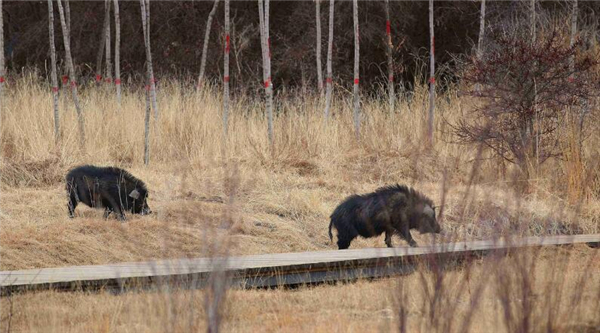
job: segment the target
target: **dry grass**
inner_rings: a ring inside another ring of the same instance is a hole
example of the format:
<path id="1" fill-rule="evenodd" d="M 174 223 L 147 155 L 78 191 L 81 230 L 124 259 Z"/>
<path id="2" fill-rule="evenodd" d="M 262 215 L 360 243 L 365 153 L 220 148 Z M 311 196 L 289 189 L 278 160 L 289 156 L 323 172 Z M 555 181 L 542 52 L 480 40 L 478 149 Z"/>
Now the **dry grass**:
<path id="1" fill-rule="evenodd" d="M 427 270 L 404 277 L 377 281 L 314 287 L 291 291 L 279 289 L 271 290 L 228 291 L 224 309 L 223 332 L 340 332 L 395 331 L 404 325 L 408 332 L 597 332 L 600 327 L 598 292 L 600 281 L 600 257 L 596 251 L 580 246 L 569 249 L 550 249 L 534 255 L 540 260 L 528 274 L 532 283 L 526 294 L 521 294 L 522 284 L 514 258 L 481 261 L 468 268 L 446 271 L 440 284 L 436 284 L 439 275 Z M 40 332 L 181 332 L 206 331 L 205 291 L 179 291 L 127 293 L 123 295 L 49 292 L 22 295 L 0 299 L 3 317 L 9 314 L 10 302 L 13 303 L 12 326 L 15 331 Z M 514 317 L 509 321 L 505 319 L 507 307 Z M 530 330 L 521 330 L 527 320 Z M 560 271 L 561 279 L 556 278 L 557 269 L 565 269 Z M 503 306 L 507 293 L 512 297 Z M 504 279 L 507 272 L 512 272 L 509 280 Z M 429 321 L 431 315 L 440 321 Z M 528 313 L 528 319 L 523 318 L 522 313 Z"/>
<path id="2" fill-rule="evenodd" d="M 143 95 L 137 91 L 125 91 L 122 106 L 117 105 L 112 92 L 83 89 L 87 143 L 80 151 L 74 110 L 65 98 L 61 99 L 61 143 L 54 144 L 50 94 L 31 72 L 13 82 L 3 96 L 1 147 L 0 268 L 6 270 L 210 255 L 221 251 L 231 255 L 315 250 L 335 248 L 327 237 L 328 215 L 344 196 L 396 182 L 415 186 L 438 203 L 445 202 L 442 226 L 456 239 L 478 239 L 492 237 L 501 232 L 533 235 L 600 232 L 600 149 L 600 131 L 591 131 L 581 150 L 581 160 L 551 161 L 540 170 L 526 193 L 514 191 L 512 168 L 484 152 L 478 159 L 477 148 L 455 145 L 446 121 L 454 121 L 471 101 L 457 97 L 452 90 L 439 97 L 435 147 L 426 150 L 421 141 L 427 95 L 424 86 L 417 89 L 411 101 L 400 101 L 397 113 L 388 114 L 382 101 L 365 101 L 361 142 L 355 141 L 350 107 L 343 97 L 335 100 L 332 119 L 326 124 L 322 118 L 322 107 L 316 98 L 278 97 L 274 151 L 270 152 L 261 105 L 244 97 L 234 99 L 227 143 L 223 144 L 219 95 L 209 90 L 196 94 L 167 81 L 159 90 L 160 116 L 151 126 L 150 167 L 143 166 Z M 436 279 L 436 273 L 369 283 L 285 291 L 228 291 L 222 327 L 229 331 L 342 331 L 389 330 L 399 328 L 399 304 L 405 304 L 410 331 L 443 330 L 423 319 L 428 308 L 426 292 L 412 292 Z M 43 293 L 13 297 L 13 328 L 27 331 L 166 331 L 183 332 L 204 328 L 204 292 L 177 291 L 120 295 Z M 84 163 L 123 166 L 147 183 L 151 191 L 149 203 L 155 214 L 147 217 L 130 216 L 127 223 L 102 219 L 102 212 L 79 206 L 77 219 L 68 219 L 63 178 L 69 167 Z M 589 250 L 574 251 L 588 261 L 571 260 L 573 281 L 590 271 L 583 263 L 592 261 L 593 279 L 578 286 L 585 291 L 584 304 L 578 312 L 581 321 L 559 323 L 559 331 L 584 331 L 584 325 L 598 325 L 597 305 L 600 266 Z M 472 331 L 516 331 L 511 327 L 502 327 L 500 295 L 517 293 L 515 285 L 502 293 L 489 285 L 482 291 Z M 448 285 L 446 297 L 447 307 L 458 306 L 456 331 L 471 307 L 470 293 L 455 294 L 458 289 Z M 489 264 L 483 263 L 471 270 L 450 271 L 443 283 L 456 284 L 468 274 L 474 290 Z M 547 254 L 534 272 L 536 281 L 546 276 L 543 270 L 554 267 Z M 534 305 L 555 294 L 541 287 L 534 285 Z M 353 241 L 352 247 L 384 246 L 382 238 Z M 2 299 L 1 323 L 5 328 L 8 300 Z M 414 235 L 420 245 L 433 241 L 429 237 Z M 570 193 L 582 193 L 575 205 L 569 199 Z M 563 282 L 565 296 L 577 289 Z M 588 126 L 600 129 L 594 117 Z M 396 246 L 406 246 L 405 241 L 394 239 Z M 225 238 L 229 248 L 217 247 Z M 586 187 L 578 192 L 572 186 Z"/>

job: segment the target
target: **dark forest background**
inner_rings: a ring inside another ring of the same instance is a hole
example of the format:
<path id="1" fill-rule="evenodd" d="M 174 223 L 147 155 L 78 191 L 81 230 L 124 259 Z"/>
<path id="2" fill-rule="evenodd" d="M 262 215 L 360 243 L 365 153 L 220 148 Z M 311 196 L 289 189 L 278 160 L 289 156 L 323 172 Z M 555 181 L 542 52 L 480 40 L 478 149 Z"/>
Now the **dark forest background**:
<path id="1" fill-rule="evenodd" d="M 151 38 L 154 68 L 157 79 L 174 78 L 193 81 L 198 75 L 206 21 L 213 1 L 151 1 Z M 271 1 L 270 23 L 274 89 L 293 89 L 301 87 L 316 88 L 315 34 L 315 1 Z M 33 67 L 39 69 L 38 74 L 46 77 L 46 62 L 49 58 L 47 1 L 6 1 L 3 7 L 5 24 L 5 50 L 8 70 L 14 73 Z M 418 74 L 428 71 L 428 1 L 390 1 L 395 68 L 398 84 L 410 89 L 415 79 L 422 80 Z M 479 1 L 435 1 L 436 59 L 441 78 L 453 80 L 454 58 L 472 55 L 479 31 Z M 262 80 L 261 58 L 258 25 L 258 7 L 256 1 L 231 1 L 232 37 L 231 81 L 237 90 L 260 89 Z M 387 76 L 385 40 L 385 17 L 383 1 L 360 1 L 359 6 L 361 49 L 361 86 L 368 91 L 374 92 L 385 84 Z M 76 66 L 84 81 L 93 81 L 96 60 L 104 17 L 104 1 L 71 1 L 71 47 Z M 145 59 L 139 1 L 120 1 L 121 29 L 121 70 L 124 83 L 143 82 Z M 353 42 L 352 1 L 336 1 L 335 8 L 334 47 L 333 68 L 336 84 L 349 87 L 352 81 Z M 494 1 L 487 4 L 487 32 L 520 22 L 527 22 L 529 1 Z M 219 3 L 219 8 L 213 22 L 207 64 L 207 78 L 214 82 L 219 82 L 222 69 L 223 0 Z M 598 30 L 597 13 L 600 13 L 600 2 L 580 2 L 580 24 Z M 568 2 L 551 1 L 539 3 L 540 18 L 570 10 Z M 321 2 L 323 68 L 326 62 L 329 2 Z M 55 5 L 56 44 L 60 70 L 64 72 L 64 52 L 57 9 Z M 114 51 L 114 23 L 111 0 L 111 32 Z"/>

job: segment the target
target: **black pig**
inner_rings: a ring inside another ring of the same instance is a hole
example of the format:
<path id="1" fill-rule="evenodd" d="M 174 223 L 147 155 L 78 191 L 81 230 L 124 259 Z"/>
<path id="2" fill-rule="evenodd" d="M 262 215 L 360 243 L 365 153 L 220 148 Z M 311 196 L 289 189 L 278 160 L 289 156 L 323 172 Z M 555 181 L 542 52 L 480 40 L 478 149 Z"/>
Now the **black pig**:
<path id="1" fill-rule="evenodd" d="M 378 188 L 375 192 L 363 195 L 352 195 L 345 199 L 334 211 L 331 215 L 331 221 L 329 227 L 329 238 L 333 240 L 332 227 L 336 228 L 338 232 L 338 249 L 347 249 L 353 239 L 360 235 L 365 238 L 375 237 L 385 232 L 385 242 L 388 247 L 392 247 L 391 236 L 396 232 L 413 247 L 418 245 L 410 234 L 410 229 L 416 229 L 423 233 L 440 233 L 441 229 L 436 219 L 433 203 L 429 198 L 413 189 L 402 185 Z"/>
<path id="2" fill-rule="evenodd" d="M 75 167 L 67 173 L 66 180 L 66 188 L 69 199 L 68 207 L 69 217 L 73 218 L 75 209 L 79 201 L 91 207 L 105 209 L 104 217 L 107 218 L 113 211 L 121 221 L 125 219 L 125 211 L 129 211 L 135 214 L 145 215 L 152 213 L 147 203 L 148 191 L 145 184 L 125 170 L 115 167 L 98 167 L 90 165 Z"/>

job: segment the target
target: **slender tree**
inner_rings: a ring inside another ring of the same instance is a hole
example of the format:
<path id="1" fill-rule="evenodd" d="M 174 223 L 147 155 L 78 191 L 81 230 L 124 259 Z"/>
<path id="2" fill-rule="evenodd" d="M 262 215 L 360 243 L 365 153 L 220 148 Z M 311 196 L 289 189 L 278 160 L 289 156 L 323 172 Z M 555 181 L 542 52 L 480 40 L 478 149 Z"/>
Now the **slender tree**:
<path id="1" fill-rule="evenodd" d="M 434 25 L 434 7 L 433 0 L 429 0 L 429 14 L 430 36 L 430 77 L 429 82 L 430 86 L 429 93 L 429 102 L 428 127 L 428 136 L 429 144 L 433 144 L 434 124 L 435 100 L 435 48 Z"/>
<path id="2" fill-rule="evenodd" d="M 358 0 L 353 0 L 353 12 L 354 34 L 354 84 L 353 88 L 354 102 L 354 121 L 356 138 L 359 139 L 360 137 L 360 107 L 359 84 L 359 77 L 360 45 L 359 27 L 358 14 Z"/>
<path id="3" fill-rule="evenodd" d="M 71 24 L 70 5 L 70 0 L 62 0 L 64 1 L 65 17 L 67 29 L 69 32 L 70 34 L 71 30 Z"/>
<path id="4" fill-rule="evenodd" d="M 316 64 L 317 68 L 318 90 L 322 98 L 324 88 L 323 81 L 322 65 L 321 56 L 322 50 L 321 52 L 322 36 L 321 23 L 320 6 L 321 0 L 315 0 L 316 14 Z"/>
<path id="5" fill-rule="evenodd" d="M 263 72 L 264 86 L 266 98 L 268 121 L 268 136 L 269 142 L 272 146 L 274 142 L 273 135 L 273 118 L 272 85 L 270 71 L 270 52 L 269 25 L 269 0 L 258 0 L 259 12 L 259 18 L 261 41 L 263 64 Z"/>
<path id="6" fill-rule="evenodd" d="M 1 110 L 2 106 L 2 97 L 3 87 L 5 79 L 4 77 L 5 73 L 4 45 L 4 41 L 3 22 L 2 0 L 0 0 L 0 119 L 2 114 Z M 0 131 L 1 131 L 1 124 L 0 120 Z"/>
<path id="7" fill-rule="evenodd" d="M 51 61 L 51 78 L 53 101 L 54 118 L 54 122 L 55 142 L 58 143 L 60 138 L 59 117 L 59 102 L 58 83 L 56 61 L 56 54 L 54 30 L 54 24 L 53 5 L 52 0 L 48 0 L 49 31 L 49 38 Z"/>
<path id="8" fill-rule="evenodd" d="M 576 38 L 577 34 L 578 9 L 578 0 L 572 0 L 573 2 L 572 6 L 571 21 L 570 45 L 572 48 L 575 43 Z M 571 57 L 569 65 L 570 72 L 574 72 L 574 56 L 571 56 Z"/>
<path id="9" fill-rule="evenodd" d="M 218 6 L 219 0 L 214 0 L 213 6 L 208 16 L 205 31 L 201 61 L 200 71 L 198 79 L 198 90 L 202 87 L 204 79 L 205 72 L 206 62 L 208 51 L 208 45 L 210 37 L 210 33 L 211 31 L 213 18 L 216 13 Z"/>
<path id="10" fill-rule="evenodd" d="M 144 136 L 144 164 L 147 165 L 149 164 L 149 146 L 150 124 L 151 105 L 150 100 L 150 86 L 146 84 L 145 95 L 145 120 L 144 125 L 145 123 L 144 129 L 145 127 Z"/>
<path id="11" fill-rule="evenodd" d="M 534 103 L 533 107 L 534 109 L 535 117 L 533 121 L 529 121 L 527 129 L 527 137 L 529 138 L 533 137 L 534 130 L 535 132 L 535 141 L 531 141 L 531 145 L 533 153 L 532 155 L 535 159 L 536 166 L 539 166 L 540 162 L 539 154 L 540 138 L 540 132 L 539 128 L 540 126 L 538 110 L 537 105 L 538 96 L 537 89 L 537 83 L 534 79 L 534 84 L 533 97 Z M 536 0 L 531 0 L 530 5 L 530 18 L 531 40 L 531 45 L 535 45 L 537 36 L 536 28 L 537 24 L 536 13 Z M 535 67 L 538 65 L 534 63 Z"/>
<path id="12" fill-rule="evenodd" d="M 391 26 L 389 4 L 389 0 L 385 0 L 386 25 L 387 47 L 387 54 L 388 76 L 388 87 L 389 103 L 390 113 L 395 111 L 395 103 L 394 80 L 394 72 L 393 53 L 392 55 L 393 47 L 391 31 Z"/>
<path id="13" fill-rule="evenodd" d="M 536 28 L 537 21 L 536 16 L 536 0 L 531 0 L 530 3 L 530 27 L 531 31 L 532 45 L 535 44 L 536 38 L 536 33 L 537 35 Z"/>
<path id="14" fill-rule="evenodd" d="M 119 105 L 121 101 L 121 87 L 120 64 L 120 22 L 119 5 L 118 0 L 114 0 L 114 6 L 115 28 L 115 83 L 117 98 Z"/>
<path id="15" fill-rule="evenodd" d="M 332 96 L 332 56 L 333 42 L 334 20 L 334 0 L 329 0 L 329 35 L 328 42 L 327 65 L 326 92 L 326 96 L 325 117 L 326 121 L 329 117 L 330 113 L 331 102 Z"/>
<path id="16" fill-rule="evenodd" d="M 96 84 L 99 85 L 102 81 L 102 62 L 105 51 L 105 46 L 107 37 L 106 36 L 109 24 L 109 14 L 106 1 L 105 2 L 105 13 L 103 27 L 100 36 L 99 47 L 96 59 Z"/>
<path id="17" fill-rule="evenodd" d="M 105 54 L 106 66 L 105 71 L 106 69 L 105 79 L 106 83 L 112 83 L 112 76 L 111 53 L 111 36 L 110 13 L 110 0 L 105 0 L 106 15 L 108 24 L 107 23 L 106 27 L 105 38 L 106 36 L 105 45 Z"/>
<path id="18" fill-rule="evenodd" d="M 72 96 L 75 106 L 78 120 L 80 135 L 80 146 L 82 150 L 85 145 L 85 131 L 83 113 L 79 100 L 77 88 L 77 80 L 72 58 L 70 44 L 70 32 L 66 24 L 65 16 L 61 0 L 58 0 L 57 2 L 61 23 L 63 39 L 65 51 L 65 56 L 69 73 Z"/>
<path id="19" fill-rule="evenodd" d="M 229 85 L 230 78 L 229 73 L 229 66 L 230 44 L 230 0 L 225 0 L 224 6 L 225 36 L 224 59 L 224 83 L 223 88 L 224 92 L 223 103 L 223 119 L 224 141 L 226 143 L 228 128 L 229 101 L 230 96 Z"/>
<path id="20" fill-rule="evenodd" d="M 481 0 L 480 15 L 480 27 L 478 41 L 477 53 L 477 57 L 480 58 L 482 57 L 484 37 L 485 31 L 485 22 L 486 0 Z"/>
<path id="21" fill-rule="evenodd" d="M 153 73 L 152 59 L 151 55 L 150 34 L 150 0 L 140 0 L 142 17 L 142 21 L 144 38 L 146 53 L 146 58 L 147 76 L 148 84 L 150 89 L 150 93 L 152 100 L 152 106 L 154 110 L 154 118 L 157 119 L 159 115 L 159 113 L 157 101 L 155 79 Z"/>

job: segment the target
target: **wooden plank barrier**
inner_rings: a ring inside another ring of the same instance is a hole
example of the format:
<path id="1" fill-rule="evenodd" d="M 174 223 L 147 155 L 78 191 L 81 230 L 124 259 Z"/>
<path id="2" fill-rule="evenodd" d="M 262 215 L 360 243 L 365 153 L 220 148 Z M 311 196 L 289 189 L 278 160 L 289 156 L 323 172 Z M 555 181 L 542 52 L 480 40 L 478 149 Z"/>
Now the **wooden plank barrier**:
<path id="1" fill-rule="evenodd" d="M 430 258 L 447 262 L 493 251 L 507 251 L 518 248 L 584 243 L 596 248 L 600 243 L 600 234 L 585 235 L 532 237 L 437 244 L 412 248 L 408 247 L 390 248 L 373 248 L 253 255 L 231 257 L 161 260 L 154 261 L 22 270 L 0 272 L 0 295 L 6 296 L 15 292 L 38 290 L 100 290 L 123 291 L 133 288 L 145 288 L 163 286 L 176 286 L 194 288 L 201 288 L 207 284 L 212 273 L 220 272 L 229 279 L 231 287 L 252 288 L 301 285 L 340 281 L 348 281 L 360 278 L 376 278 L 411 273 L 419 260 Z"/>

